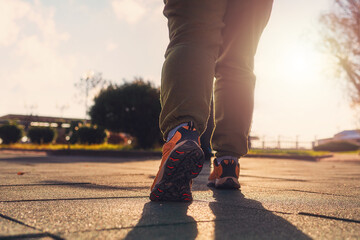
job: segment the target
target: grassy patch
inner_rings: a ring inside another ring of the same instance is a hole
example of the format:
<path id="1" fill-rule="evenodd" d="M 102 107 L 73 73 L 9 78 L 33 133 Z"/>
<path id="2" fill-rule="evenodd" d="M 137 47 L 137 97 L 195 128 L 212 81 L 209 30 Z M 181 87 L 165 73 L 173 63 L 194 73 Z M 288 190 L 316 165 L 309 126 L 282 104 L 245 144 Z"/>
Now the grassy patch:
<path id="1" fill-rule="evenodd" d="M 21 144 L 17 143 L 17 144 L 4 145 L 0 145 L 0 148 L 24 149 L 31 150 L 57 150 L 68 149 L 69 147 L 67 144 L 39 144 L 41 145 L 35 144 Z M 133 147 L 129 145 L 107 144 L 99 144 L 87 145 L 79 144 L 70 145 L 70 150 L 71 149 L 78 150 L 131 150 L 134 148 Z"/>
<path id="2" fill-rule="evenodd" d="M 278 155 L 282 155 L 301 156 L 312 156 L 316 157 L 317 156 L 321 156 L 331 154 L 330 152 L 323 151 L 303 150 L 296 150 L 278 149 L 251 149 L 249 152 L 249 154 L 256 154 L 260 155 L 263 154 Z"/>
<path id="3" fill-rule="evenodd" d="M 297 150 L 275 149 L 251 149 L 248 154 L 262 155 L 260 154 L 277 155 L 304 156 L 311 156 L 315 157 L 320 156 L 332 154 L 331 152 L 324 151 L 302 150 Z M 25 144 L 15 143 L 17 144 L 0 145 L 0 149 L 3 148 L 19 149 L 36 150 L 57 150 L 68 149 L 68 144 Z M 102 144 L 96 144 L 90 145 L 78 144 L 70 145 L 70 149 L 77 150 L 112 150 L 116 151 L 127 150 L 135 150 L 132 145 L 127 145 L 109 144 L 106 143 Z M 341 154 L 359 154 L 360 151 L 352 151 L 350 152 L 341 152 Z M 149 149 L 149 151 L 161 151 L 161 147 L 156 147 L 158 148 Z"/>

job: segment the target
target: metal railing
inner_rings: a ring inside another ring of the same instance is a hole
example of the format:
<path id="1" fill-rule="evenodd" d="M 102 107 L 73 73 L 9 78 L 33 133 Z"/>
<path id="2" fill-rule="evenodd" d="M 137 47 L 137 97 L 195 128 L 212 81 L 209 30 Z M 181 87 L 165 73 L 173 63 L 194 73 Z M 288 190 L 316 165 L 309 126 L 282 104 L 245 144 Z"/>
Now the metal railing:
<path id="1" fill-rule="evenodd" d="M 287 138 L 283 137 L 285 138 L 278 137 L 278 139 L 275 139 L 257 138 L 252 137 L 251 142 L 251 148 L 258 149 L 313 149 L 315 142 L 313 141 L 299 141 L 296 137 L 295 140 Z"/>

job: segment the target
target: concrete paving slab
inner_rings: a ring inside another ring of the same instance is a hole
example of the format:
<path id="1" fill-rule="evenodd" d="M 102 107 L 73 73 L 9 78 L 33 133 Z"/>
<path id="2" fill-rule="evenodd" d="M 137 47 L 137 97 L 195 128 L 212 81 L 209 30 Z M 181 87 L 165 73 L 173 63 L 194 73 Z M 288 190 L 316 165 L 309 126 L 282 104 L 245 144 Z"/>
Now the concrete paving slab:
<path id="1" fill-rule="evenodd" d="M 301 239 L 308 239 L 305 235 L 289 222 L 265 209 L 248 208 L 228 205 L 217 202 L 204 202 L 196 201 L 189 205 L 181 203 L 162 204 L 149 202 L 145 199 L 129 199 L 119 200 L 113 199 L 109 200 L 97 200 L 92 203 L 85 201 L 78 201 L 36 202 L 23 204 L 20 208 L 17 204 L 8 204 L 0 205 L 4 212 L 9 215 L 37 228 L 49 231 L 59 236 L 66 237 L 68 233 L 78 235 L 85 232 L 121 230 L 135 228 L 128 232 L 128 239 L 137 239 L 141 237 L 154 236 L 156 240 L 158 236 L 177 236 L 182 239 L 194 239 L 198 234 L 197 223 L 213 223 L 215 234 L 221 232 L 220 236 L 225 234 L 225 239 L 234 238 L 237 234 L 241 234 L 248 238 L 262 238 L 266 236 L 271 238 L 284 239 L 294 238 Z M 91 208 L 86 207 L 91 203 Z M 202 228 L 202 232 L 207 231 Z M 228 229 L 237 229 L 231 231 Z"/>
<path id="2" fill-rule="evenodd" d="M 276 213 L 276 215 L 280 216 L 297 227 L 298 230 L 301 231 L 308 236 L 313 239 L 355 239 L 360 239 L 360 224 L 358 223 L 340 221 L 322 218 L 294 215 L 280 214 Z"/>
<path id="3" fill-rule="evenodd" d="M 111 228 L 120 228 L 124 227 L 135 226 L 142 213 L 142 206 L 149 200 L 146 198 L 128 198 L 126 199 L 100 199 L 78 200 L 70 200 L 40 201 L 16 203 L 0 203 L 0 209 L 3 214 L 19 220 L 38 229 L 55 233 L 60 232 L 70 232 L 96 230 Z"/>
<path id="4" fill-rule="evenodd" d="M 253 190 L 249 191 L 244 186 L 242 193 L 247 197 L 243 200 L 240 200 L 242 205 L 250 207 L 254 205 L 253 201 L 261 201 L 264 208 L 273 211 L 293 213 L 304 212 L 326 215 L 336 217 L 347 218 L 359 221 L 360 223 L 360 203 L 358 199 L 345 197 L 324 195 L 308 193 L 304 193 L 281 191 L 262 191 L 261 189 L 257 192 Z M 236 201 L 240 201 L 236 197 L 229 196 L 229 199 L 224 200 L 226 203 L 231 204 Z"/>
<path id="5" fill-rule="evenodd" d="M 124 184 L 114 185 L 107 185 L 88 183 L 71 183 L 67 182 L 60 185 L 50 185 L 52 184 L 29 186 L 23 186 L 0 187 L 0 202 L 17 201 L 17 202 L 22 201 L 47 200 L 62 199 L 89 198 L 110 198 L 128 196 L 128 197 L 147 196 L 147 192 L 149 191 L 149 187 L 138 183 L 134 183 L 131 185 Z M 146 193 L 142 190 L 146 190 Z"/>
<path id="6" fill-rule="evenodd" d="M 195 232 L 195 230 L 185 230 L 199 224 L 213 222 L 215 239 L 230 239 L 237 235 L 242 236 L 246 239 L 261 239 L 265 237 L 272 239 L 308 239 L 310 234 L 316 238 L 323 239 L 335 235 L 342 236 L 346 233 L 348 237 L 356 236 L 360 224 L 326 219 L 318 217 L 303 216 L 295 214 L 284 214 L 271 212 L 266 209 L 258 201 L 256 208 L 245 207 L 236 203 L 232 204 L 218 200 L 212 202 L 196 201 L 189 205 L 178 203 L 170 203 L 164 204 L 152 203 L 145 199 L 110 199 L 106 200 L 95 200 L 91 202 L 84 200 L 78 201 L 35 202 L 19 205 L 12 203 L 7 203 L 0 206 L 5 213 L 28 224 L 63 237 L 78 238 L 75 236 L 82 236 L 86 238 L 97 238 L 110 232 L 110 236 L 124 236 L 129 233 L 128 239 L 137 239 L 141 236 L 168 236 L 174 234 L 184 239 L 189 239 L 187 234 L 185 238 L 183 233 Z M 191 234 L 202 238 L 198 232 Z"/>
<path id="7" fill-rule="evenodd" d="M 41 233 L 41 232 L 35 229 L 31 228 L 28 227 L 15 222 L 11 221 L 0 216 L 0 237 L 20 235 L 28 234 L 32 234 Z"/>
<path id="8" fill-rule="evenodd" d="M 1 171 L 0 178 L 0 185 L 10 185 L 33 184 L 49 181 L 65 181 L 73 179 L 83 183 L 85 178 L 93 180 L 97 178 L 106 178 L 112 182 L 119 179 L 122 182 L 131 181 L 138 176 L 144 175 L 148 178 L 155 175 L 154 168 L 150 168 L 146 163 L 144 168 L 143 165 L 148 161 L 141 161 L 128 158 L 75 157 L 43 156 L 40 157 L 36 156 L 14 157 L 11 155 L 0 154 Z M 17 175 L 20 171 L 23 175 Z M 154 160 L 154 158 L 149 160 Z"/>
<path id="9" fill-rule="evenodd" d="M 213 222 L 205 223 L 201 223 L 191 222 L 177 225 L 155 226 L 147 226 L 134 228 L 118 229 L 114 229 L 102 231 L 81 232 L 75 233 L 68 233 L 61 236 L 67 239 L 125 239 L 129 240 L 134 239 L 172 239 L 176 240 L 181 239 L 213 239 L 213 233 L 211 230 L 214 224 Z"/>
<path id="10" fill-rule="evenodd" d="M 326 239 L 333 238 L 360 239 L 360 211 L 360 188 L 358 184 L 360 177 L 360 165 L 356 163 L 320 162 L 312 162 L 288 160 L 260 159 L 241 159 L 241 179 L 242 191 L 214 191 L 205 186 L 210 169 L 207 163 L 199 177 L 194 181 L 193 192 L 195 201 L 191 204 L 173 203 L 151 203 L 148 199 L 149 189 L 159 164 L 159 159 L 130 159 L 75 157 L 17 156 L 0 154 L 0 214 L 6 215 L 40 231 L 39 237 L 49 237 L 71 239 L 170 239 L 243 239 Z M 6 229 L 17 231 L 15 226 L 7 225 Z M 17 176 L 18 170 L 25 173 Z M 7 234 L 1 229 L 0 234 Z M 28 232 L 19 230 L 20 234 Z"/>

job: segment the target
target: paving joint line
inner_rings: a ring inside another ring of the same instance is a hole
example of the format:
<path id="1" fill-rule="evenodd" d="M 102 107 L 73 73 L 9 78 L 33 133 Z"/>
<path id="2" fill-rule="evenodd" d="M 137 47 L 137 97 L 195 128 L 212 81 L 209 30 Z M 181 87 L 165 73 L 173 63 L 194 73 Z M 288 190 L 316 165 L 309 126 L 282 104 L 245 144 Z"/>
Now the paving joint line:
<path id="1" fill-rule="evenodd" d="M 126 197 L 107 197 L 89 198 L 71 198 L 53 199 L 34 199 L 16 200 L 8 200 L 0 201 L 0 203 L 9 203 L 26 202 L 39 202 L 58 201 L 70 201 L 89 200 L 97 200 L 116 199 L 125 199 L 130 198 L 128 199 L 137 198 L 148 198 L 148 196 L 130 196 Z"/>
<path id="2" fill-rule="evenodd" d="M 294 182 L 292 181 L 299 182 L 310 182 L 312 181 L 301 179 L 297 179 L 281 178 L 268 177 L 262 176 L 250 175 L 246 175 L 240 174 L 240 177 L 248 177 L 253 178 L 270 179 L 280 181 L 289 181 Z"/>
<path id="3" fill-rule="evenodd" d="M 158 224 L 153 224 L 136 226 L 120 227 L 109 228 L 79 231 L 71 232 L 72 233 L 77 233 L 97 231 L 107 231 L 120 230 L 134 228 L 144 228 L 160 226 L 180 225 L 187 224 L 197 223 L 220 222 L 233 221 L 233 219 L 214 219 L 212 220 L 193 221 L 185 222 L 170 223 Z M 305 212 L 289 213 L 290 212 L 272 211 L 270 210 L 251 207 L 240 206 L 236 205 L 231 206 L 245 209 L 256 210 L 266 212 L 277 213 L 291 215 L 300 215 L 321 218 L 329 219 L 333 220 L 350 222 L 355 223 L 360 223 L 360 221 L 358 220 L 343 218 L 328 216 L 327 215 L 315 214 Z M 30 228 L 36 230 L 43 232 L 44 233 L 31 235 L 24 234 L 26 235 L 18 235 L 6 237 L 0 237 L 0 239 L 13 239 L 31 237 L 37 237 L 48 236 L 58 240 L 64 239 L 58 236 L 41 230 L 26 224 L 22 222 L 7 216 L 0 213 L 0 217 L 25 226 Z M 204 200 L 195 200 L 193 201 L 201 202 L 221 204 L 222 203 L 208 201 Z M 110 199 L 119 198 L 145 198 L 140 196 L 138 197 L 111 197 Z M 110 198 L 89 198 L 92 199 L 108 199 Z M 70 199 L 71 200 L 84 200 L 81 198 L 77 199 Z M 58 199 L 48 199 L 49 201 L 58 200 Z M 69 200 L 69 199 L 59 199 L 61 200 Z M 25 200 L 28 201 L 35 201 L 33 200 Z M 42 201 L 40 200 L 34 200 L 37 201 Z M 23 199 L 19 201 L 24 201 Z"/>
<path id="4" fill-rule="evenodd" d="M 64 239 L 58 236 L 48 232 L 42 230 L 27 224 L 23 222 L 13 218 L 0 213 L 0 217 L 2 217 L 2 218 L 21 225 L 25 226 L 34 230 L 40 231 L 41 232 L 47 236 L 51 237 L 57 240 L 64 240 Z M 9 237 L 5 237 L 2 239 L 7 238 Z M 2 238 L 1 236 L 0 240 Z"/>
<path id="5" fill-rule="evenodd" d="M 328 195 L 333 196 L 348 197 L 356 197 L 356 196 L 336 194 L 326 193 L 317 192 L 309 191 L 302 190 L 292 189 L 286 189 L 282 191 L 291 191 L 298 192 L 311 193 L 315 194 Z"/>
<path id="6" fill-rule="evenodd" d="M 120 230 L 138 228 L 160 227 L 164 226 L 179 225 L 198 223 L 220 222 L 234 221 L 234 217 L 230 219 L 223 219 L 203 220 L 197 221 L 179 222 L 171 223 L 155 224 L 139 225 L 141 226 L 135 225 L 136 226 L 119 227 L 107 228 L 101 229 L 87 230 L 71 232 L 72 233 L 82 233 L 96 231 L 98 232 L 103 231 L 109 231 Z M 266 209 L 251 208 L 240 206 L 241 208 L 245 208 L 253 210 L 259 210 L 268 212 L 285 214 L 292 215 L 304 215 L 316 217 L 328 218 L 334 220 L 338 220 L 350 222 L 360 223 L 360 221 L 341 218 L 331 217 L 323 215 L 312 214 L 308 213 L 301 212 L 297 213 L 287 213 L 283 212 L 266 210 Z"/>
<path id="7" fill-rule="evenodd" d="M 220 222 L 231 221 L 233 221 L 233 219 L 215 219 L 211 220 L 202 220 L 196 221 L 178 222 L 171 223 L 155 224 L 137 225 L 133 226 L 119 227 L 108 228 L 100 229 L 87 230 L 79 231 L 75 231 L 70 233 L 82 233 L 96 231 L 100 232 L 101 231 L 109 231 L 120 230 L 138 228 L 143 228 L 158 227 L 176 225 L 182 225 L 198 223 Z"/>
<path id="8" fill-rule="evenodd" d="M 271 187 L 267 187 L 267 189 L 272 189 L 278 191 L 293 191 L 298 192 L 311 193 L 325 195 L 335 196 L 346 197 L 351 197 L 353 198 L 358 196 L 347 195 L 335 194 L 330 193 L 326 193 L 310 191 L 295 189 L 283 189 Z M 253 188 L 257 188 L 264 189 L 264 187 L 254 186 L 248 186 L 246 187 Z"/>
<path id="9" fill-rule="evenodd" d="M 47 183 L 41 184 L 21 184 L 5 185 L 0 185 L 0 187 L 7 187 L 24 186 L 50 186 L 67 185 L 88 185 L 93 183 L 83 182 L 85 183 L 58 183 L 50 184 L 52 183 L 45 184 Z"/>
<path id="10" fill-rule="evenodd" d="M 314 217 L 329 219 L 339 221 L 343 221 L 355 223 L 360 223 L 360 220 L 345 218 L 330 216 L 320 214 L 316 214 L 304 212 L 286 212 L 276 211 L 264 209 L 236 205 L 228 205 L 227 203 L 227 206 L 237 207 L 239 208 L 255 210 L 263 211 L 267 212 L 283 214 L 292 215 L 300 215 Z M 208 201 L 204 200 L 193 200 L 195 201 L 204 202 L 221 204 L 222 203 Z"/>
<path id="11" fill-rule="evenodd" d="M 360 223 L 360 220 L 344 218 L 337 217 L 324 215 L 320 214 L 315 214 L 304 212 L 298 212 L 298 215 L 301 215 L 313 217 L 329 219 L 333 220 L 349 222 L 356 223 Z"/>
<path id="12" fill-rule="evenodd" d="M 293 213 L 278 211 L 274 211 L 262 208 L 250 207 L 239 205 L 234 205 L 226 203 L 226 207 L 227 206 L 231 206 L 232 207 L 246 209 L 257 210 L 266 212 L 277 213 L 291 215 L 295 214 L 297 213 Z M 203 202 L 210 203 L 221 204 L 225 204 L 225 203 L 216 202 L 214 201 L 198 200 L 194 200 L 192 201 Z"/>
<path id="13" fill-rule="evenodd" d="M 45 233 L 36 233 L 32 234 L 22 234 L 7 236 L 0 236 L 0 240 L 8 240 L 25 239 L 30 239 L 48 237 L 52 237 L 49 234 Z"/>

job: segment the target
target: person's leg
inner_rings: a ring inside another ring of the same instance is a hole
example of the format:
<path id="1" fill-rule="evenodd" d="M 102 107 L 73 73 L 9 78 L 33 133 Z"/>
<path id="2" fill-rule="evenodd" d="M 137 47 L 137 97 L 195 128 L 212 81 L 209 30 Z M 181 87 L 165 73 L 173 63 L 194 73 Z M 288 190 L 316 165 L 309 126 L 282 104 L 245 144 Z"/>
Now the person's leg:
<path id="1" fill-rule="evenodd" d="M 254 68 L 254 58 L 260 36 L 269 19 L 272 6 L 272 0 L 229 0 L 226 13 L 224 20 L 226 26 L 223 32 L 223 44 L 220 50 L 219 57 L 216 63 L 216 78 L 214 92 L 215 118 L 215 128 L 212 137 L 212 146 L 216 153 L 216 158 L 213 163 L 213 170 L 209 177 L 209 186 L 213 186 L 217 188 L 228 188 L 232 189 L 241 188 L 238 180 L 240 167 L 237 159 L 246 154 L 248 150 L 248 136 L 250 129 L 252 119 L 254 100 L 254 96 L 255 76 L 253 72 Z"/>
<path id="2" fill-rule="evenodd" d="M 161 80 L 161 100 L 162 110 L 160 116 L 160 128 L 166 141 L 168 132 L 180 124 L 191 121 L 193 122 L 198 132 L 202 134 L 206 127 L 206 123 L 209 116 L 210 106 L 209 107 L 212 94 L 213 81 L 215 73 L 215 62 L 218 56 L 220 46 L 222 42 L 221 31 L 224 26 L 223 21 L 227 0 L 165 0 L 164 14 L 168 19 L 170 42 L 166 51 Z"/>
<path id="3" fill-rule="evenodd" d="M 248 150 L 247 141 L 252 119 L 254 99 L 255 76 L 253 72 L 254 68 L 254 58 L 259 40 L 263 30 L 267 23 L 269 18 L 272 6 L 272 0 L 229 0 L 227 10 L 224 21 L 226 25 L 223 32 L 223 45 L 222 45 L 216 65 L 216 77 L 214 93 L 215 113 L 215 127 L 212 139 L 212 146 L 216 153 L 216 157 L 230 156 L 238 158 L 246 154 Z"/>
<path id="4" fill-rule="evenodd" d="M 164 13 L 168 20 L 170 36 L 170 42 L 165 55 L 166 59 L 163 67 L 161 89 L 161 97 L 162 111 L 160 117 L 160 127 L 167 141 L 164 145 L 162 160 L 157 174 L 151 187 L 150 200 L 155 201 L 192 201 L 191 182 L 201 171 L 204 161 L 204 154 L 200 146 L 200 134 L 204 131 L 209 114 L 215 64 L 221 42 L 221 32 L 223 25 L 223 17 L 226 7 L 226 0 L 167 0 L 165 6 Z"/>
<path id="5" fill-rule="evenodd" d="M 211 105 L 210 103 L 211 109 L 205 132 L 202 135 L 200 139 L 201 145 L 201 147 L 205 155 L 205 161 L 211 161 L 211 159 L 213 156 L 211 145 L 210 143 L 212 134 L 214 127 L 214 113 L 213 108 L 214 110 L 213 104 L 213 100 L 211 100 Z"/>

